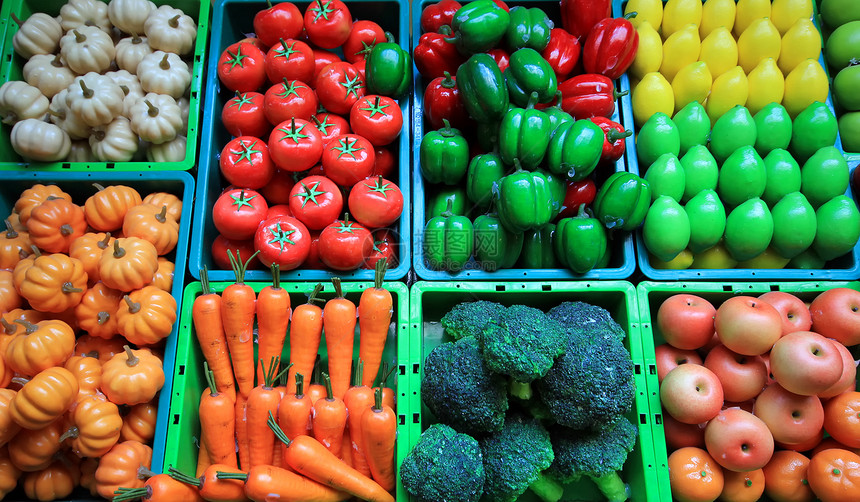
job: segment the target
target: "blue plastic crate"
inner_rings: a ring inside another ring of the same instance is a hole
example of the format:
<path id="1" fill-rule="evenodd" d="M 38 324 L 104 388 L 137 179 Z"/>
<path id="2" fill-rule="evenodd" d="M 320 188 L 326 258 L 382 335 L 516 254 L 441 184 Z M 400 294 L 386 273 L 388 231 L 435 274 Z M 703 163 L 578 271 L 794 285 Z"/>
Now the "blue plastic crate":
<path id="1" fill-rule="evenodd" d="M 503 269 L 492 272 L 482 270 L 474 258 L 469 261 L 464 269 L 455 273 L 430 268 L 425 259 L 423 249 L 423 229 L 425 225 L 425 202 L 428 186 L 421 175 L 419 153 L 420 143 L 426 132 L 423 121 L 423 97 L 425 88 L 429 81 L 423 78 L 413 65 L 414 88 L 413 103 L 413 143 L 412 147 L 413 175 L 413 195 L 412 202 L 414 235 L 413 244 L 413 267 L 419 278 L 427 280 L 485 280 L 498 281 L 521 280 L 581 280 L 625 279 L 631 276 L 635 269 L 634 248 L 632 234 L 617 235 L 610 244 L 612 257 L 608 268 L 594 269 L 583 275 L 576 275 L 569 269 L 564 268 L 552 269 L 525 269 L 521 268 Z M 519 5 L 542 8 L 558 27 L 561 27 L 559 2 L 520 0 L 506 3 L 512 7 Z M 434 0 L 415 0 L 412 11 L 412 23 L 413 49 L 422 33 L 420 26 L 420 17 L 424 7 L 437 2 Z M 621 123 L 620 109 L 621 105 L 617 99 L 616 108 L 612 120 Z M 615 165 L 615 171 L 625 171 L 625 159 L 623 156 Z M 618 90 L 619 84 L 617 80 L 615 84 Z M 629 137 L 627 143 L 633 140 Z"/>
<path id="2" fill-rule="evenodd" d="M 21 192 L 35 184 L 55 184 L 71 195 L 75 202 L 82 205 L 88 197 L 94 193 L 93 182 L 105 185 L 124 184 L 136 189 L 144 196 L 152 192 L 169 192 L 184 200 L 180 221 L 178 243 L 175 251 L 165 256 L 175 262 L 173 287 L 170 292 L 177 302 L 177 314 L 180 310 L 185 277 L 192 208 L 190 202 L 194 195 L 194 180 L 188 172 L 174 171 L 161 172 L 156 175 L 152 172 L 55 172 L 20 171 L 0 173 L 0 211 L 4 216 L 10 212 Z M 163 358 L 165 381 L 158 398 L 158 413 L 153 444 L 152 471 L 161 472 L 164 455 L 173 379 L 179 324 L 178 318 L 166 342 Z M 83 499 L 91 500 L 90 496 Z"/>
<path id="3" fill-rule="evenodd" d="M 223 106 L 234 94 L 222 86 L 217 76 L 217 62 L 222 51 L 229 45 L 240 40 L 253 30 L 253 16 L 258 11 L 267 8 L 267 2 L 259 0 L 220 0 L 214 7 L 205 89 L 206 95 L 200 161 L 198 172 L 193 231 L 191 245 L 190 272 L 198 280 L 202 266 L 207 266 L 210 280 L 214 282 L 231 280 L 235 277 L 231 270 L 217 269 L 211 256 L 211 245 L 218 233 L 211 218 L 211 209 L 226 184 L 221 178 L 219 170 L 219 155 L 224 145 L 232 138 L 221 123 L 220 114 Z M 408 96 L 399 100 L 404 122 L 400 137 L 391 147 L 399 164 L 397 168 L 398 178 L 390 180 L 398 184 L 404 196 L 404 211 L 393 231 L 397 236 L 397 266 L 391 267 L 385 274 L 385 280 L 399 280 L 407 275 L 411 262 L 410 247 L 411 235 L 408 203 L 411 191 L 409 161 L 411 102 Z M 409 4 L 404 0 L 351 0 L 347 2 L 354 19 L 367 19 L 375 21 L 385 30 L 391 32 L 404 50 L 409 50 Z M 374 270 L 362 270 L 347 273 L 325 270 L 299 269 L 281 272 L 283 281 L 312 281 L 327 280 L 336 275 L 346 281 L 373 280 Z M 269 270 L 249 270 L 245 277 L 246 281 L 267 281 L 272 278 Z M 295 2 L 302 13 L 310 2 Z"/>

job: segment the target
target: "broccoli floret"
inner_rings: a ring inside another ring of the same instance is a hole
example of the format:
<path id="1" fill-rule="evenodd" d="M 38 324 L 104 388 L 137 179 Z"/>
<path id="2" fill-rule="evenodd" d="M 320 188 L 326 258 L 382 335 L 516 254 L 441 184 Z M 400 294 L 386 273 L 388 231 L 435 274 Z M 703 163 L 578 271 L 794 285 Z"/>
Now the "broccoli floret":
<path id="1" fill-rule="evenodd" d="M 450 501 L 477 502 L 482 495 L 485 478 L 482 453 L 478 441 L 466 434 L 459 433 L 449 426 L 442 424 L 434 424 L 422 433 L 418 441 L 402 462 L 400 469 L 400 477 L 404 487 L 408 492 L 422 502 L 439 502 Z"/>
<path id="2" fill-rule="evenodd" d="M 529 383 L 544 376 L 553 364 L 556 358 L 564 352 L 567 336 L 563 325 L 550 318 L 540 310 L 522 305 L 515 305 L 506 309 L 497 321 L 490 323 L 480 337 L 485 361 L 491 371 L 510 376 L 513 380 L 511 388 L 511 394 L 522 399 L 528 399 L 532 396 Z"/>
<path id="3" fill-rule="evenodd" d="M 615 321 L 607 310 L 601 307 L 582 302 L 564 302 L 548 311 L 548 316 L 558 321 L 570 331 L 576 332 L 578 336 L 586 337 L 595 339 L 611 337 L 623 341 L 626 334 L 620 325 Z"/>
<path id="4" fill-rule="evenodd" d="M 503 429 L 478 441 L 483 453 L 485 475 L 484 494 L 483 500 L 498 502 L 512 502 L 529 488 L 544 500 L 559 500 L 564 489 L 554 481 L 543 476 L 542 472 L 552 464 L 554 457 L 549 433 L 538 420 L 513 413 L 506 418 Z"/>
<path id="5" fill-rule="evenodd" d="M 628 489 L 617 471 L 621 471 L 629 453 L 633 450 L 638 432 L 635 426 L 626 418 L 622 417 L 609 427 L 594 431 L 579 431 L 559 426 L 551 428 L 551 439 L 555 457 L 551 467 L 547 471 L 547 475 L 563 483 L 574 482 L 582 476 L 590 477 L 610 502 L 620 502 L 629 499 Z"/>
<path id="6" fill-rule="evenodd" d="M 536 382 L 536 389 L 558 424 L 577 429 L 591 429 L 607 426 L 631 409 L 635 395 L 635 385 L 633 377 L 633 364 L 630 354 L 618 339 L 581 339 L 570 337 L 565 354 L 560 357 L 544 377 Z"/>
<path id="7" fill-rule="evenodd" d="M 467 337 L 454 342 L 443 343 L 432 350 L 425 360 L 421 389 L 423 402 L 438 419 L 459 431 L 471 434 L 475 433 L 496 431 L 502 427 L 508 406 L 507 391 L 505 381 L 494 374 L 487 367 L 480 351 L 478 341 L 473 337 Z"/>
<path id="8" fill-rule="evenodd" d="M 505 307 L 498 303 L 487 301 L 476 301 L 457 304 L 446 314 L 442 318 L 440 322 L 448 334 L 456 340 L 468 336 L 480 336 L 490 322 L 498 320 L 505 311 Z"/>

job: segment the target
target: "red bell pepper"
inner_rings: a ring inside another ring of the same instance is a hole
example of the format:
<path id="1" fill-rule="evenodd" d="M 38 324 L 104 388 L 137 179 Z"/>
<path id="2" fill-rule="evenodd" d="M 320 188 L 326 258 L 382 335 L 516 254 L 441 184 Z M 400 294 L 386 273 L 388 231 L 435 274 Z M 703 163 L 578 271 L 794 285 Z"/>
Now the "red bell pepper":
<path id="1" fill-rule="evenodd" d="M 561 108 L 572 115 L 576 120 L 598 116 L 611 117 L 615 110 L 615 102 L 618 97 L 626 95 L 627 91 L 619 93 L 615 89 L 612 80 L 602 75 L 594 74 L 581 74 L 573 77 L 559 84 L 558 89 L 562 94 Z"/>
<path id="2" fill-rule="evenodd" d="M 548 44 L 542 52 L 542 56 L 547 60 L 556 75 L 558 82 L 566 79 L 573 71 L 579 59 L 581 47 L 577 38 L 572 35 L 565 30 L 560 28 L 553 28 L 550 33 L 550 39 Z"/>
<path id="3" fill-rule="evenodd" d="M 443 119 L 447 119 L 452 127 L 462 129 L 469 125 L 469 118 L 456 85 L 456 77 L 452 77 L 449 72 L 445 72 L 444 77 L 439 77 L 430 82 L 425 90 L 423 106 L 425 116 L 432 129 L 439 129 L 443 127 Z"/>
<path id="4" fill-rule="evenodd" d="M 510 11 L 510 7 L 502 0 L 493 0 L 495 4 L 502 8 L 506 11 L 508 12 Z"/>
<path id="5" fill-rule="evenodd" d="M 496 48 L 487 52 L 496 62 L 500 69 L 503 73 L 509 66 L 509 61 L 510 57 L 509 53 L 502 49 Z"/>
<path id="6" fill-rule="evenodd" d="M 582 43 L 594 26 L 600 21 L 611 16 L 611 0 L 560 0 L 562 26 Z"/>
<path id="7" fill-rule="evenodd" d="M 596 195 L 596 185 L 593 179 L 587 178 L 579 181 L 568 181 L 567 183 L 564 201 L 562 208 L 557 218 L 561 218 L 572 217 L 576 215 L 581 204 L 591 205 Z"/>
<path id="8" fill-rule="evenodd" d="M 420 74 L 426 78 L 435 78 L 444 76 L 444 72 L 455 74 L 460 65 L 465 62 L 465 58 L 456 50 L 456 45 L 445 41 L 451 32 L 450 28 L 442 27 L 440 33 L 424 33 L 419 39 L 419 43 L 413 51 L 414 62 Z"/>
<path id="9" fill-rule="evenodd" d="M 420 24 L 422 31 L 426 33 L 431 32 L 437 32 L 441 27 L 446 25 L 450 26 L 452 22 L 453 17 L 457 10 L 461 8 L 461 4 L 455 0 L 441 0 L 437 3 L 428 5 L 422 12 L 420 19 Z"/>
<path id="10" fill-rule="evenodd" d="M 623 156 L 626 146 L 625 138 L 632 136 L 632 131 L 624 129 L 622 125 L 607 118 L 603 117 L 591 117 L 590 120 L 600 127 L 604 132 L 605 135 L 601 157 L 601 161 L 615 162 Z"/>
<path id="11" fill-rule="evenodd" d="M 589 73 L 598 73 L 606 76 L 613 80 L 618 78 L 627 70 L 634 60 L 638 48 L 639 40 L 638 33 L 628 18 L 636 13 L 631 13 L 623 18 L 608 18 L 597 23 L 589 34 L 584 44 L 582 57 L 585 71 Z"/>

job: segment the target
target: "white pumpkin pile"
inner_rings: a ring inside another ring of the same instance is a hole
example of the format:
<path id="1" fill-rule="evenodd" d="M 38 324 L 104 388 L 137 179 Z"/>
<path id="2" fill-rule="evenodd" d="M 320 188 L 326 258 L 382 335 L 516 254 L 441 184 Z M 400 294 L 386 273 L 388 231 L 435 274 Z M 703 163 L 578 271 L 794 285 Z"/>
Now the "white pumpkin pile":
<path id="1" fill-rule="evenodd" d="M 68 0 L 56 18 L 44 13 L 34 13 L 26 21 L 14 20 L 20 25 L 13 39 L 14 51 L 27 61 L 23 68 L 24 81 L 9 81 L 0 86 L 0 122 L 12 125 L 11 142 L 13 149 L 25 159 L 43 162 L 133 161 L 174 162 L 185 159 L 189 108 L 188 94 L 192 77 L 190 61 L 197 32 L 196 22 L 181 10 L 165 5 L 157 7 L 150 0 Z"/>

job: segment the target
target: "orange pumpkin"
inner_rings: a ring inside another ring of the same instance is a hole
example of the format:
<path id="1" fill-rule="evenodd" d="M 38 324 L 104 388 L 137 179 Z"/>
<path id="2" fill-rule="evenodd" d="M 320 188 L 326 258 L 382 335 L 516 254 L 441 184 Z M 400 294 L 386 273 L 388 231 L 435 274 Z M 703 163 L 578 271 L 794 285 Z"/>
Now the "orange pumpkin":
<path id="1" fill-rule="evenodd" d="M 155 400 L 151 402 L 138 404 L 131 407 L 128 412 L 123 418 L 123 425 L 120 434 L 120 441 L 132 440 L 144 443 L 148 443 L 154 438 L 157 416 L 157 404 Z"/>
<path id="2" fill-rule="evenodd" d="M 159 256 L 164 255 L 172 251 L 176 246 L 178 241 L 179 223 L 174 219 L 167 216 L 167 205 L 157 206 L 150 204 L 142 204 L 129 210 L 125 217 L 123 224 L 123 233 L 128 237 L 138 237 L 150 241 L 156 248 Z"/>
<path id="3" fill-rule="evenodd" d="M 2 334 L 0 337 L 0 357 L 3 361 L 3 375 L 0 379 L 0 388 L 6 388 L 10 387 L 11 381 L 14 376 L 14 372 L 5 364 L 5 351 L 12 339 L 19 335 L 10 335 Z M 0 321 L 2 321 L 1 317 Z"/>
<path id="4" fill-rule="evenodd" d="M 117 444 L 106 454 L 102 457 L 95 473 L 96 488 L 99 495 L 110 500 L 119 487 L 134 488 L 143 487 L 145 478 L 149 472 L 151 464 L 152 451 L 150 447 L 135 441 L 127 441 Z"/>
<path id="5" fill-rule="evenodd" d="M 112 231 L 122 227 L 124 218 L 129 209 L 140 204 L 142 200 L 140 194 L 133 188 L 123 185 L 117 185 L 105 187 L 98 184 L 93 184 L 99 191 L 87 199 L 84 206 L 84 210 L 87 223 L 94 229 L 98 231 Z"/>
<path id="6" fill-rule="evenodd" d="M 63 415 L 73 403 L 78 392 L 78 383 L 73 374 L 69 371 L 62 367 L 52 367 L 41 372 L 36 375 L 24 385 L 11 402 L 10 411 L 13 420 L 23 428 L 33 430 L 43 428 Z"/>
<path id="7" fill-rule="evenodd" d="M 47 314 L 31 309 L 14 309 L 6 313 L 0 314 L 0 324 L 3 328 L 3 334 L 8 334 L 23 333 L 24 328 L 20 324 L 13 322 L 16 320 L 24 320 L 32 323 L 36 323 L 47 318 Z"/>
<path id="8" fill-rule="evenodd" d="M 41 256 L 41 251 L 35 246 L 31 246 L 32 253 L 17 263 L 12 272 L 12 280 L 15 290 L 20 294 L 21 286 L 25 279 L 27 270 L 32 267 L 35 262 L 35 259 Z"/>
<path id="9" fill-rule="evenodd" d="M 19 231 L 15 230 L 10 221 L 5 219 L 6 231 L 0 233 L 0 269 L 13 269 L 20 260 L 26 258 L 31 252 L 30 247 L 32 243 L 29 238 L 29 234 L 25 231 Z"/>
<path id="10" fill-rule="evenodd" d="M 99 261 L 104 250 L 112 248 L 115 239 L 110 232 L 106 233 L 94 233 L 90 232 L 83 235 L 72 242 L 68 255 L 81 261 L 88 276 L 89 283 L 93 284 L 99 281 Z"/>
<path id="11" fill-rule="evenodd" d="M 102 366 L 117 354 L 124 352 L 123 346 L 127 342 L 121 337 L 115 337 L 106 340 L 88 335 L 82 335 L 77 338 L 75 349 L 75 355 L 86 356 L 97 358 Z"/>
<path id="12" fill-rule="evenodd" d="M 51 367 L 63 365 L 68 358 L 74 353 L 75 339 L 75 333 L 69 325 L 59 320 L 44 320 L 35 324 L 19 320 L 14 321 L 25 328 L 25 332 L 11 340 L 5 352 L 6 363 L 14 371 L 23 375 L 32 376 Z"/>
<path id="13" fill-rule="evenodd" d="M 122 299 L 122 293 L 106 286 L 103 282 L 98 282 L 86 291 L 81 301 L 75 308 L 75 315 L 80 328 L 93 336 L 107 339 L 117 335 L 117 324 L 116 313 Z"/>
<path id="14" fill-rule="evenodd" d="M 122 291 L 130 291 L 138 289 L 152 282 L 154 276 L 158 268 L 157 260 L 158 256 L 155 246 L 148 241 L 137 237 L 128 237 L 115 240 L 113 249 L 103 252 L 99 264 L 99 272 L 100 278 L 108 287 Z"/>
<path id="15" fill-rule="evenodd" d="M 16 391 L 2 387 L 0 390 L 0 446 L 4 445 L 21 430 L 20 426 L 12 420 L 9 410 L 12 401 L 17 393 Z"/>
<path id="16" fill-rule="evenodd" d="M 92 458 L 86 458 L 81 460 L 81 463 L 79 467 L 81 476 L 79 482 L 80 486 L 88 490 L 91 496 L 99 495 L 96 489 L 95 473 L 99 463 L 98 459 Z"/>
<path id="17" fill-rule="evenodd" d="M 156 343 L 169 335 L 176 320 L 177 303 L 170 293 L 154 286 L 148 286 L 130 293 L 124 297 L 124 301 L 120 303 L 116 313 L 118 332 L 129 341 L 137 345 L 148 345 Z"/>
<path id="18" fill-rule="evenodd" d="M 15 231 L 22 232 L 26 232 L 26 227 L 20 220 L 20 215 L 14 211 L 8 215 L 6 219 L 9 221 L 12 227 Z"/>
<path id="19" fill-rule="evenodd" d="M 18 479 L 21 477 L 22 473 L 11 461 L 7 447 L 0 447 L 0 500 L 4 499 L 10 492 L 14 490 L 17 485 Z"/>
<path id="20" fill-rule="evenodd" d="M 79 304 L 87 287 L 87 276 L 80 261 L 60 253 L 48 255 L 42 255 L 36 258 L 32 266 L 27 269 L 20 287 L 20 295 L 27 300 L 34 309 L 46 312 L 61 313 Z"/>
<path id="21" fill-rule="evenodd" d="M 78 484 L 80 478 L 79 459 L 75 459 L 73 455 L 64 455 L 60 458 L 56 459 L 47 467 L 39 471 L 26 473 L 23 478 L 23 486 L 25 494 L 30 500 L 37 500 L 41 502 L 46 502 L 63 499 L 69 496 Z"/>
<path id="22" fill-rule="evenodd" d="M 134 405 L 151 401 L 164 384 L 165 377 L 161 360 L 147 350 L 133 350 L 126 344 L 124 352 L 116 355 L 109 361 L 103 365 L 101 390 L 109 400 L 117 404 Z"/>
<path id="23" fill-rule="evenodd" d="M 166 291 L 172 291 L 175 268 L 175 264 L 171 261 L 163 257 L 158 257 L 158 268 L 153 279 L 152 285 Z"/>
<path id="24" fill-rule="evenodd" d="M 17 468 L 25 472 L 32 472 L 46 468 L 52 461 L 54 456 L 61 448 L 60 438 L 64 429 L 64 420 L 60 419 L 52 422 L 42 428 L 34 430 L 23 429 L 8 442 L 8 449 L 11 461 Z"/>
<path id="25" fill-rule="evenodd" d="M 14 206 L 14 211 L 19 214 L 19 220 L 21 224 L 26 226 L 33 210 L 44 202 L 50 197 L 61 198 L 66 200 L 72 203 L 72 197 L 55 185 L 49 185 L 35 184 L 30 188 L 21 193 Z"/>
<path id="26" fill-rule="evenodd" d="M 65 199 L 49 197 L 45 202 L 34 208 L 27 223 L 27 227 L 31 242 L 46 252 L 55 253 L 68 253 L 72 242 L 86 232 L 87 224 L 81 207 Z"/>
<path id="27" fill-rule="evenodd" d="M 181 219 L 183 203 L 176 195 L 164 192 L 154 192 L 146 196 L 143 200 L 143 204 L 150 204 L 158 207 L 167 206 L 167 215 L 178 221 Z"/>
<path id="28" fill-rule="evenodd" d="M 5 362 L 5 359 L 2 353 L 0 353 L 0 383 L 4 382 L 6 378 L 7 372 L 12 373 L 11 369 L 7 369 L 7 366 Z"/>
<path id="29" fill-rule="evenodd" d="M 22 299 L 19 294 L 14 285 L 13 272 L 0 269 L 0 311 L 7 312 L 21 307 L 22 303 Z"/>
<path id="30" fill-rule="evenodd" d="M 84 397 L 98 393 L 100 388 L 101 383 L 102 365 L 96 357 L 74 355 L 65 362 L 64 368 L 70 371 L 75 377 L 78 382 L 79 391 L 76 401 L 80 401 Z"/>
<path id="31" fill-rule="evenodd" d="M 71 446 L 73 452 L 80 457 L 99 457 L 105 454 L 116 444 L 119 439 L 123 421 L 116 405 L 108 400 L 102 394 L 95 394 L 85 397 L 77 402 L 71 414 L 71 421 L 70 426 L 62 436 L 61 441 L 68 438 L 73 438 Z"/>

